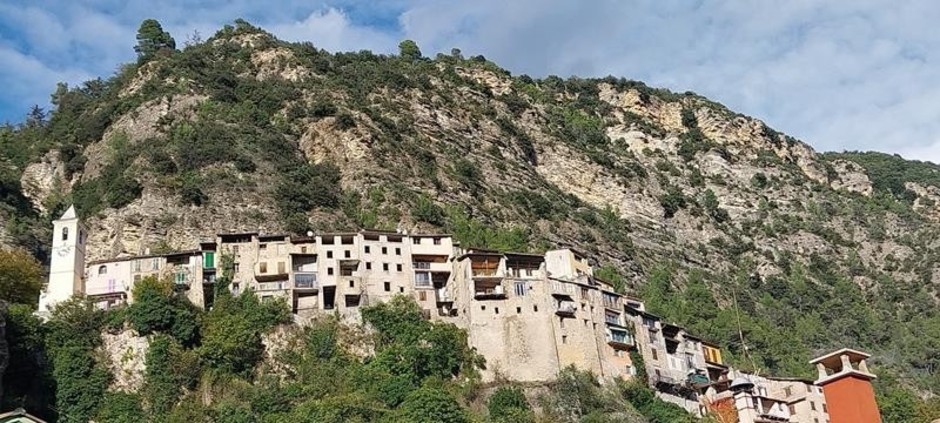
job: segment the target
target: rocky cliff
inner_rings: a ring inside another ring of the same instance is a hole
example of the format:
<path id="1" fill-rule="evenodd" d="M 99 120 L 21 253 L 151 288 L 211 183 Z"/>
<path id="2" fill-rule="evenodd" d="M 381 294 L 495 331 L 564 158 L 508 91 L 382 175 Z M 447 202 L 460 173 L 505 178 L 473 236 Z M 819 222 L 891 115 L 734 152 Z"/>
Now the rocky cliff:
<path id="1" fill-rule="evenodd" d="M 880 353 L 887 367 L 913 370 L 920 387 L 940 387 L 940 379 L 933 370 L 940 359 L 927 352 L 937 340 L 916 335 L 918 326 L 940 327 L 936 309 L 940 281 L 937 201 L 940 184 L 922 173 L 898 175 L 882 169 L 872 174 L 870 156 L 852 153 L 820 155 L 804 143 L 693 93 L 677 94 L 628 80 L 514 76 L 481 56 L 439 55 L 435 59 L 355 53 L 328 53 L 308 43 L 284 43 L 244 22 L 186 49 L 125 66 L 111 78 L 56 92 L 57 110 L 39 125 L 5 128 L 4 159 L 20 194 L 32 207 L 7 207 L 3 215 L 12 239 L 42 252 L 40 227 L 67 203 L 74 202 L 90 226 L 90 259 L 151 250 L 188 248 L 218 232 L 253 230 L 268 232 L 370 228 L 452 232 L 464 245 L 535 251 L 568 244 L 586 251 L 623 290 L 649 297 L 652 308 L 729 346 L 729 355 L 765 368 L 795 371 L 813 354 L 833 347 L 854 346 Z M 741 332 L 727 315 L 732 311 L 750 316 Z M 886 189 L 885 178 L 907 179 Z M 907 340 L 914 343 L 900 352 L 893 346 Z M 747 358 L 747 346 L 761 354 Z M 776 358 L 783 349 L 792 360 Z"/>

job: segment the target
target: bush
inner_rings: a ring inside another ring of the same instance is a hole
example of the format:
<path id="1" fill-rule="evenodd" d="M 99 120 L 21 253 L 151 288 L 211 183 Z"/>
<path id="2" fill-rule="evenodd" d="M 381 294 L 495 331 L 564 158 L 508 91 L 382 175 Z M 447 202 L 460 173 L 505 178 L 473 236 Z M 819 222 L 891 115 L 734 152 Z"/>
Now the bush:
<path id="1" fill-rule="evenodd" d="M 443 209 L 426 196 L 423 195 L 418 197 L 417 203 L 412 213 L 416 220 L 438 226 L 443 226 L 445 217 Z"/>
<path id="2" fill-rule="evenodd" d="M 467 416 L 454 397 L 444 390 L 437 388 L 420 388 L 409 395 L 400 407 L 400 421 L 411 423 L 464 423 L 469 421 Z"/>
<path id="3" fill-rule="evenodd" d="M 501 386 L 488 398 L 487 408 L 490 419 L 496 422 L 529 422 L 533 420 L 529 404 L 526 400 L 524 393 L 520 388 L 513 386 Z"/>
<path id="4" fill-rule="evenodd" d="M 202 344 L 197 351 L 208 366 L 227 373 L 244 376 L 248 376 L 262 356 L 264 348 L 261 342 L 261 334 L 271 329 L 276 325 L 290 321 L 290 310 L 283 300 L 262 303 L 251 290 L 246 290 L 240 296 L 221 295 L 216 299 L 213 309 L 204 317 L 202 329 Z"/>
<path id="5" fill-rule="evenodd" d="M 117 423 L 138 423 L 148 420 L 141 405 L 143 401 L 140 395 L 121 392 L 108 392 L 102 402 L 96 414 L 95 420 L 100 422 Z"/>
<path id="6" fill-rule="evenodd" d="M 455 171 L 458 181 L 470 190 L 474 194 L 480 187 L 480 185 L 482 174 L 477 164 L 466 159 L 460 159 L 455 164 Z"/>

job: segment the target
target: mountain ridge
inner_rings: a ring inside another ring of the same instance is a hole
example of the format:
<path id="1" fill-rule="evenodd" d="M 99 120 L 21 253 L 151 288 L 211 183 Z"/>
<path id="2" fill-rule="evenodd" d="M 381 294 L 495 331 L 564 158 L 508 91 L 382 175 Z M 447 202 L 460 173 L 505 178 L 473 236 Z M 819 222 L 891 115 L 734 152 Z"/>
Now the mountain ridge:
<path id="1" fill-rule="evenodd" d="M 402 54 L 328 53 L 308 43 L 286 43 L 242 21 L 201 43 L 126 65 L 112 78 L 56 90 L 52 117 L 34 114 L 22 125 L 0 129 L 4 210 L 0 219 L 8 244 L 25 247 L 42 259 L 47 253 L 49 219 L 73 201 L 90 224 L 89 259 L 187 247 L 214 233 L 239 230 L 292 231 L 399 227 L 450 232 L 466 245 L 537 251 L 561 244 L 574 246 L 597 258 L 605 277 L 647 300 L 651 310 L 726 345 L 733 362 L 793 374 L 807 371 L 805 361 L 818 352 L 844 346 L 865 347 L 890 373 L 908 377 L 906 385 L 928 395 L 940 390 L 939 359 L 930 352 L 940 341 L 940 323 L 937 307 L 940 252 L 937 203 L 940 183 L 927 176 L 940 168 L 908 161 L 874 160 L 871 153 L 818 153 L 806 144 L 693 93 L 679 94 L 614 77 L 595 79 L 513 76 L 481 56 L 465 58 L 457 52 L 429 59 L 403 47 Z M 732 314 L 745 313 L 743 346 Z"/>

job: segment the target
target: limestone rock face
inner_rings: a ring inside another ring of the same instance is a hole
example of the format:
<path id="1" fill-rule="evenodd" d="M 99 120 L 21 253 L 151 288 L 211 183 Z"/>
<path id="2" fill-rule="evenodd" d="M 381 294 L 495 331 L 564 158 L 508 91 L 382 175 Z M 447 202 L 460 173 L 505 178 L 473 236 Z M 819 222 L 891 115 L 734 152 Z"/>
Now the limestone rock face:
<path id="1" fill-rule="evenodd" d="M 834 189 L 857 193 L 867 196 L 872 196 L 873 188 L 870 179 L 863 168 L 857 164 L 850 161 L 842 160 L 835 160 L 831 162 L 838 176 L 835 180 L 830 182 L 830 186 Z"/>
<path id="2" fill-rule="evenodd" d="M 109 389 L 113 391 L 122 391 L 131 393 L 138 392 L 143 385 L 146 371 L 146 357 L 149 346 L 149 341 L 147 337 L 139 336 L 136 331 L 128 329 L 115 334 L 103 332 L 101 351 L 106 358 L 106 362 L 113 379 Z"/>
<path id="3" fill-rule="evenodd" d="M 35 208 L 41 212 L 47 211 L 43 201 L 52 194 L 59 195 L 66 194 L 71 186 L 65 180 L 65 164 L 60 161 L 58 152 L 53 150 L 48 153 L 38 162 L 29 164 L 24 170 L 21 179 L 23 193 L 32 203 Z"/>

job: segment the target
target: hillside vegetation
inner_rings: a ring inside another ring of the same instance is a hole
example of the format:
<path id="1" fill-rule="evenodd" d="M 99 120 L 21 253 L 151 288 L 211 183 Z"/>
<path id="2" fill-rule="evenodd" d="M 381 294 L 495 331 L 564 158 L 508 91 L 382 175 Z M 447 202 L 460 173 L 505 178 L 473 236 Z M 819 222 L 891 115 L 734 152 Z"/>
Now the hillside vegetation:
<path id="1" fill-rule="evenodd" d="M 853 347 L 871 352 L 887 421 L 911 421 L 916 406 L 940 391 L 940 316 L 937 265 L 940 255 L 938 166 L 875 153 L 816 153 L 808 145 L 693 93 L 678 94 L 620 78 L 593 79 L 515 76 L 481 56 L 465 57 L 457 50 L 428 59 L 413 42 L 403 42 L 399 55 L 327 52 L 309 43 L 286 43 L 241 20 L 210 38 L 176 50 L 164 42 L 112 76 L 71 87 L 60 85 L 53 95 L 54 111 L 32 110 L 22 124 L 0 128 L 0 216 L 5 244 L 24 248 L 46 263 L 50 220 L 72 202 L 90 225 L 90 259 L 160 249 L 185 248 L 216 232 L 241 230 L 292 231 L 375 228 L 450 232 L 462 245 L 537 252 L 562 243 L 584 250 L 622 290 L 643 297 L 650 310 L 722 345 L 734 366 L 770 374 L 813 377 L 809 358 L 836 348 Z"/>

